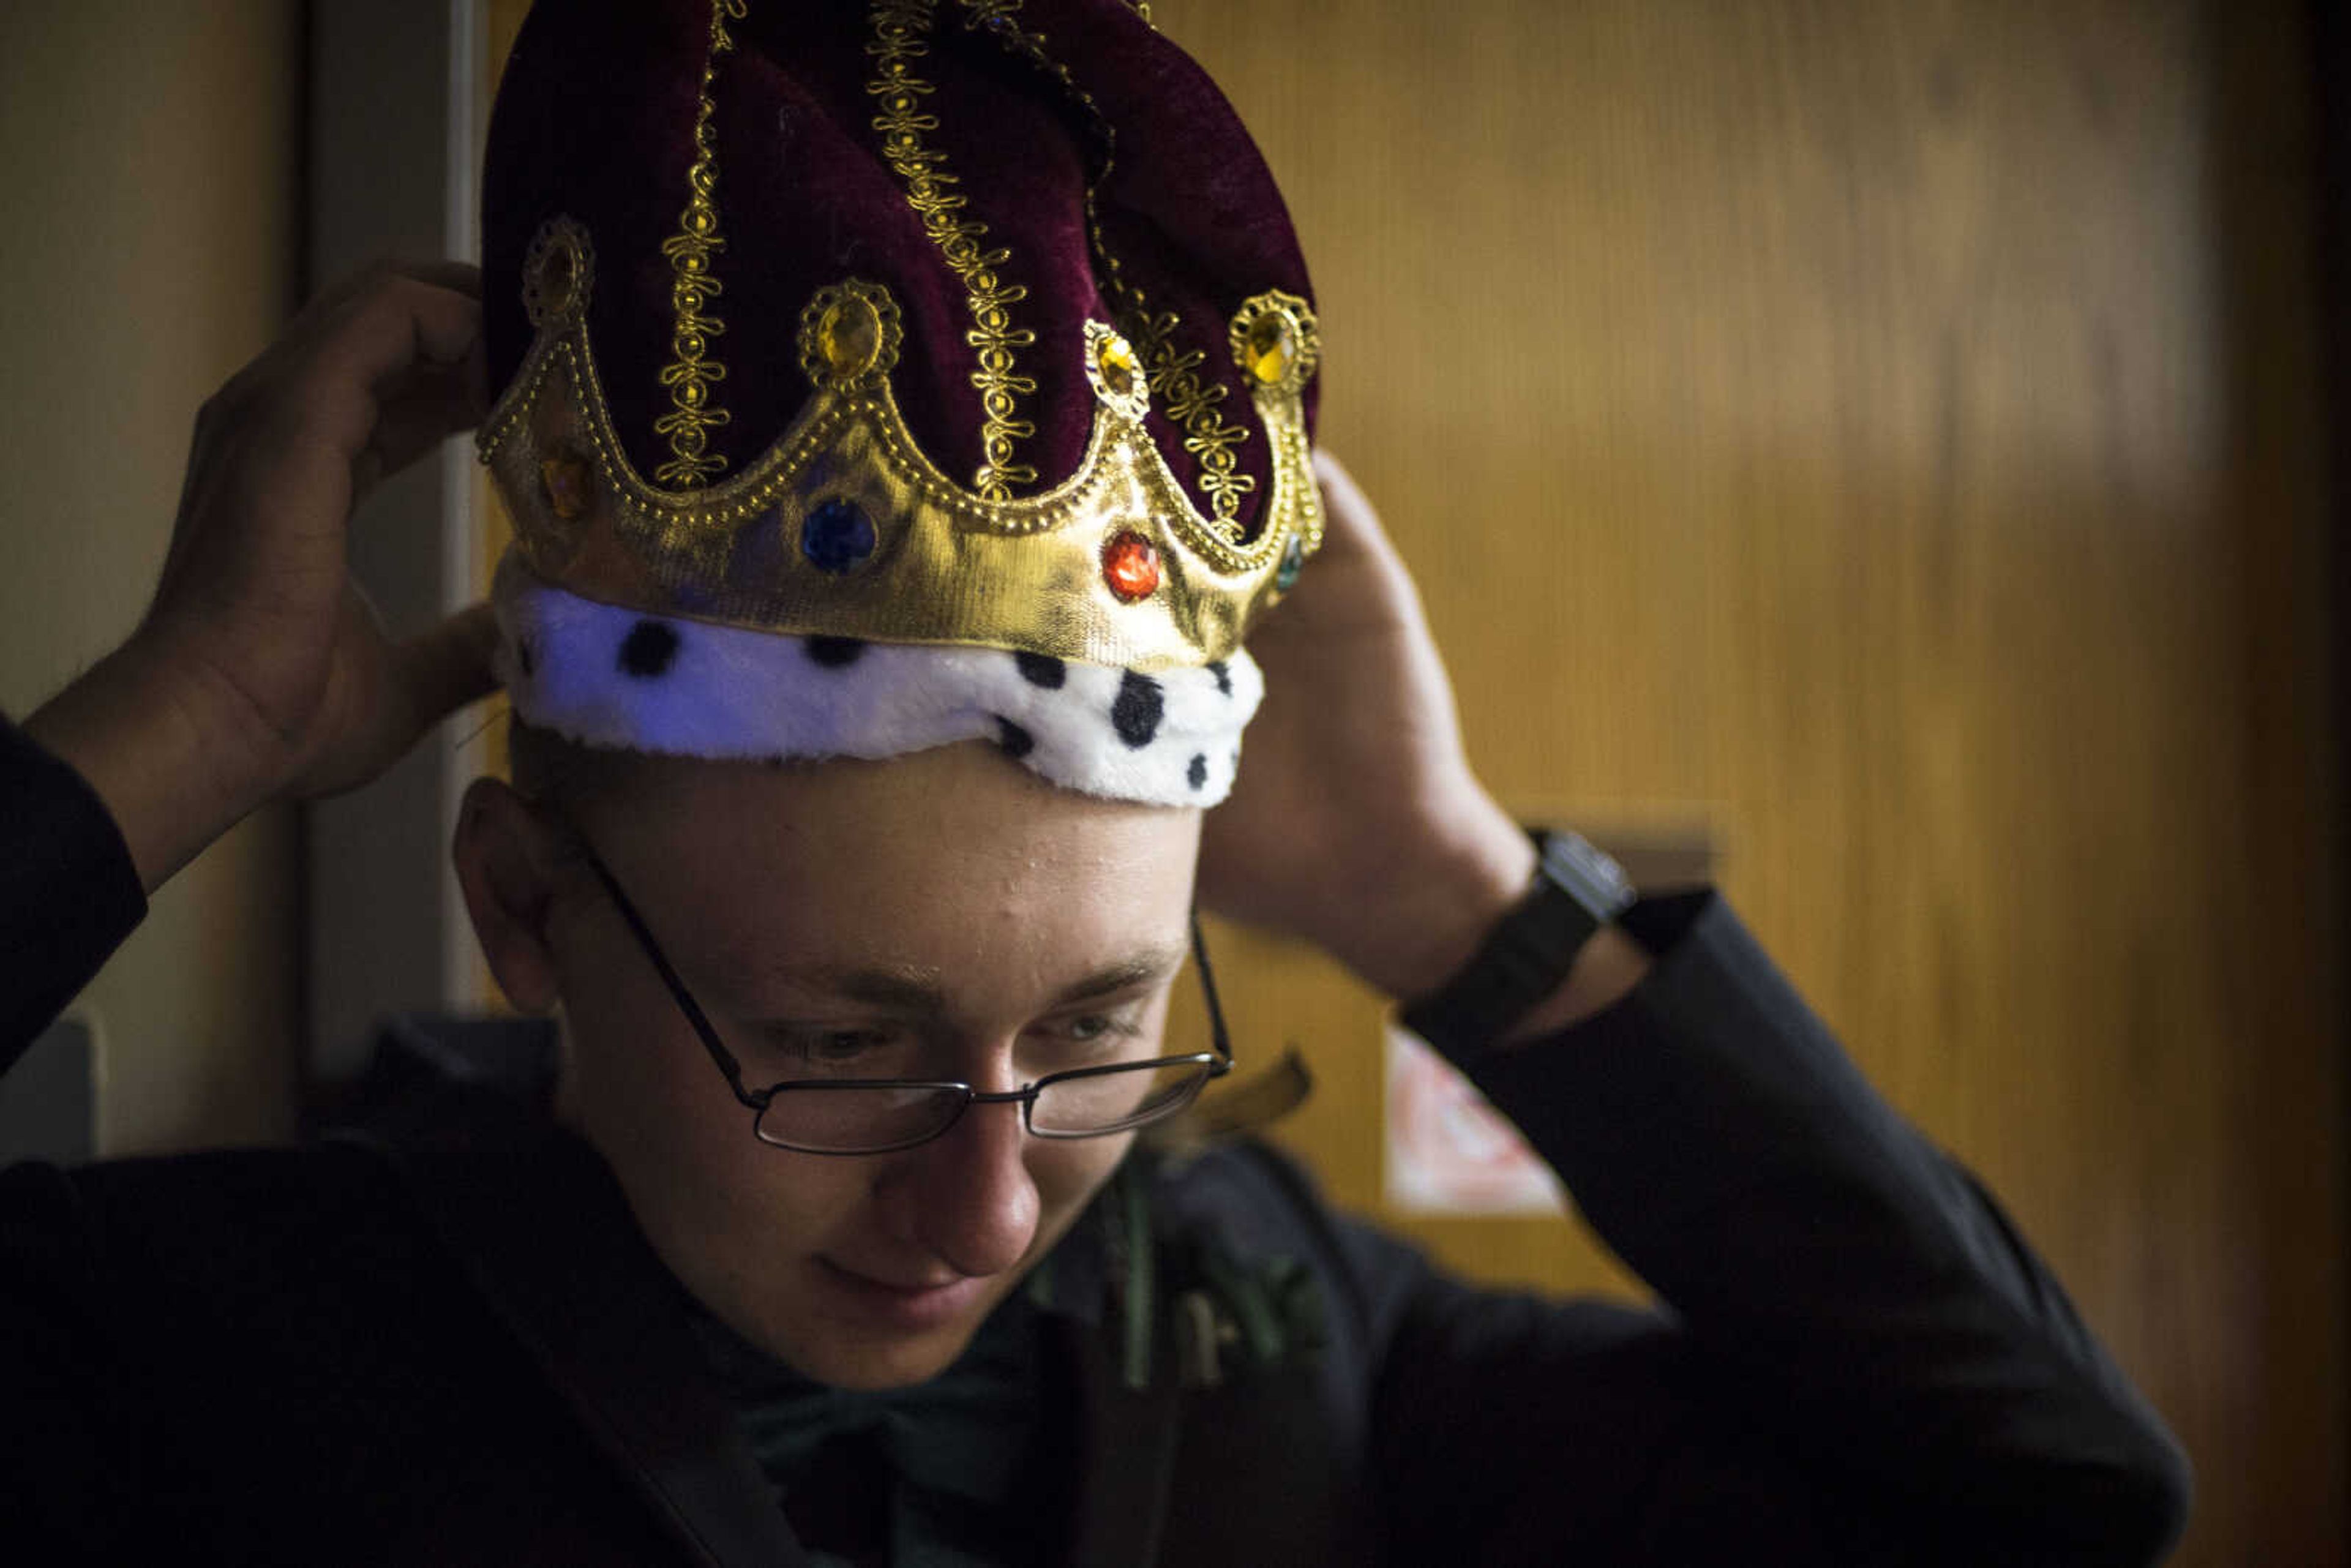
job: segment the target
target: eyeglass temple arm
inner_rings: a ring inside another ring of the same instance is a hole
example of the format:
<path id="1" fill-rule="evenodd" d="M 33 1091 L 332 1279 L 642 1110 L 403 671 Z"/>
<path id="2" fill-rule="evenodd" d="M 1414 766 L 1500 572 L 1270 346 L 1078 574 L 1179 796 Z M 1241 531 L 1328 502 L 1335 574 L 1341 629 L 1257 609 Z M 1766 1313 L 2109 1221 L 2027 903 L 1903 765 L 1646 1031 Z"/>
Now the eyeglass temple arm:
<path id="1" fill-rule="evenodd" d="M 749 1108 L 765 1109 L 765 1099 L 745 1089 L 739 1062 L 722 1042 L 700 1006 L 676 973 L 632 901 L 590 843 L 581 835 L 579 841 L 586 859 L 707 1051 L 726 1078 L 737 1100 Z"/>
<path id="2" fill-rule="evenodd" d="M 1203 936 L 1198 913 L 1196 908 L 1190 917 L 1190 932 L 1193 955 L 1200 975 L 1211 1030 L 1212 1047 L 1228 1068 L 1233 1060 L 1227 1027 L 1210 961 Z"/>

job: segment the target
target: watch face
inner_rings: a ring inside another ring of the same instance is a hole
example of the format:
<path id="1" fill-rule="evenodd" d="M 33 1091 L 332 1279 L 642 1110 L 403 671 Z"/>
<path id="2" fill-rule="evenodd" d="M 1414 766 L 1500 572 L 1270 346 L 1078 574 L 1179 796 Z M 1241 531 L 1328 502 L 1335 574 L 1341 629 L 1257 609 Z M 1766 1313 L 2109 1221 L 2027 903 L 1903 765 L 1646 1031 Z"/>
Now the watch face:
<path id="1" fill-rule="evenodd" d="M 1606 920 L 1634 901 L 1635 894 L 1623 870 L 1615 862 L 1578 835 L 1569 832 L 1553 832 L 1545 839 L 1543 859 L 1549 872 L 1582 903 Z"/>

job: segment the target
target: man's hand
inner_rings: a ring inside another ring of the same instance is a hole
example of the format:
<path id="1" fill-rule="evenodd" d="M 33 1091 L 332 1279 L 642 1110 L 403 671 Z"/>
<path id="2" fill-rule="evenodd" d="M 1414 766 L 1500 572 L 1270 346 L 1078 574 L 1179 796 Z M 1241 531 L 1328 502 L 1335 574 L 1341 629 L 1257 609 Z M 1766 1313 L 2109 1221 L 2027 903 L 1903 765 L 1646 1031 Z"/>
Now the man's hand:
<path id="1" fill-rule="evenodd" d="M 347 528 L 352 510 L 378 481 L 480 418 L 486 396 L 476 269 L 449 264 L 372 270 L 314 300 L 273 346 L 228 382 L 200 413 L 172 543 L 151 609 L 129 642 L 32 716 L 26 730 L 79 770 L 112 810 L 149 891 L 264 801 L 332 793 L 373 779 L 447 713 L 491 690 L 492 621 L 479 605 L 403 642 L 390 641 L 347 570 Z"/>
<path id="2" fill-rule="evenodd" d="M 1478 781 L 1463 750 L 1453 695 L 1409 574 L 1361 490 L 1328 453 L 1316 455 L 1328 517 L 1323 546 L 1288 600 L 1266 618 L 1249 645 L 1266 674 L 1267 696 L 1249 729 L 1233 795 L 1206 816 L 1200 871 L 1200 902 L 1211 911 L 1312 940 L 1386 995 L 1409 1000 L 1435 990 L 1467 963 L 1494 924 L 1527 891 L 1536 862 L 1531 841 Z M 1646 956 L 1622 932 L 1604 929 L 1583 951 L 1566 985 L 1504 1038 L 1520 1041 L 1577 1021 L 1621 997 L 1646 973 Z"/>
<path id="3" fill-rule="evenodd" d="M 1206 818 L 1200 899 L 1208 909 L 1315 941 L 1386 994 L 1408 998 L 1432 989 L 1469 957 L 1488 927 L 1527 888 L 1535 861 L 1531 842 L 1477 780 L 1463 751 L 1452 692 L 1408 572 L 1364 495 L 1329 454 L 1317 455 L 1328 520 L 1323 544 L 1287 601 L 1266 617 L 1249 644 L 1266 674 L 1267 698 L 1249 730 L 1234 793 Z"/>

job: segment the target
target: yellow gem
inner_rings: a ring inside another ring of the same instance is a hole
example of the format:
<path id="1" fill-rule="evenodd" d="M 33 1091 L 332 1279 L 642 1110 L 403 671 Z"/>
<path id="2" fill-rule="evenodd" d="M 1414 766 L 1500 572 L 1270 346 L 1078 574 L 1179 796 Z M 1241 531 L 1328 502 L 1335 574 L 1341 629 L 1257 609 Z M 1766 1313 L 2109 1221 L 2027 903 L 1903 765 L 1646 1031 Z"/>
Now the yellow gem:
<path id="1" fill-rule="evenodd" d="M 1251 323 L 1248 329 L 1246 362 L 1249 374 L 1258 382 L 1268 386 L 1280 383 L 1290 372 L 1297 359 L 1298 347 L 1294 328 L 1286 315 L 1270 311 Z"/>
<path id="2" fill-rule="evenodd" d="M 562 314 L 570 308 L 576 278 L 574 260 L 569 248 L 558 247 L 549 252 L 542 272 L 540 283 L 540 298 L 544 310 L 552 314 Z"/>
<path id="3" fill-rule="evenodd" d="M 862 374 L 872 364 L 879 348 L 880 324 L 872 307 L 864 300 L 850 295 L 830 303 L 820 320 L 817 338 L 819 350 L 834 375 L 846 380 Z"/>
<path id="4" fill-rule="evenodd" d="M 590 474 L 587 462 L 568 451 L 543 459 L 540 465 L 541 484 L 549 507 L 561 520 L 573 521 L 584 515 L 590 502 Z"/>
<path id="5" fill-rule="evenodd" d="M 1097 358 L 1104 384 L 1113 395 L 1122 398 L 1132 396 L 1137 387 L 1140 367 L 1134 350 L 1123 337 L 1106 334 L 1100 342 Z"/>

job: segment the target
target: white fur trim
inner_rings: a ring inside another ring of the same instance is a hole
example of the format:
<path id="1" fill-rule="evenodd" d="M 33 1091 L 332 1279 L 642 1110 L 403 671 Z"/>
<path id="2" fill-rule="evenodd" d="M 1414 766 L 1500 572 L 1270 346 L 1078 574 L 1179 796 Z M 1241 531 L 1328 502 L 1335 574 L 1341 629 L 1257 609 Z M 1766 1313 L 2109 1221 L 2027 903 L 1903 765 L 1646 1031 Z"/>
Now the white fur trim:
<path id="1" fill-rule="evenodd" d="M 1243 729 L 1263 696 L 1262 674 L 1244 651 L 1219 665 L 1139 674 L 1113 667 L 1031 659 L 997 649 L 811 639 L 653 615 L 599 603 L 549 585 L 511 562 L 499 573 L 495 600 L 501 635 L 497 666 L 518 717 L 587 746 L 716 758 L 886 758 L 964 740 L 988 739 L 1054 784 L 1090 794 L 1155 804 L 1213 806 L 1231 789 Z"/>

